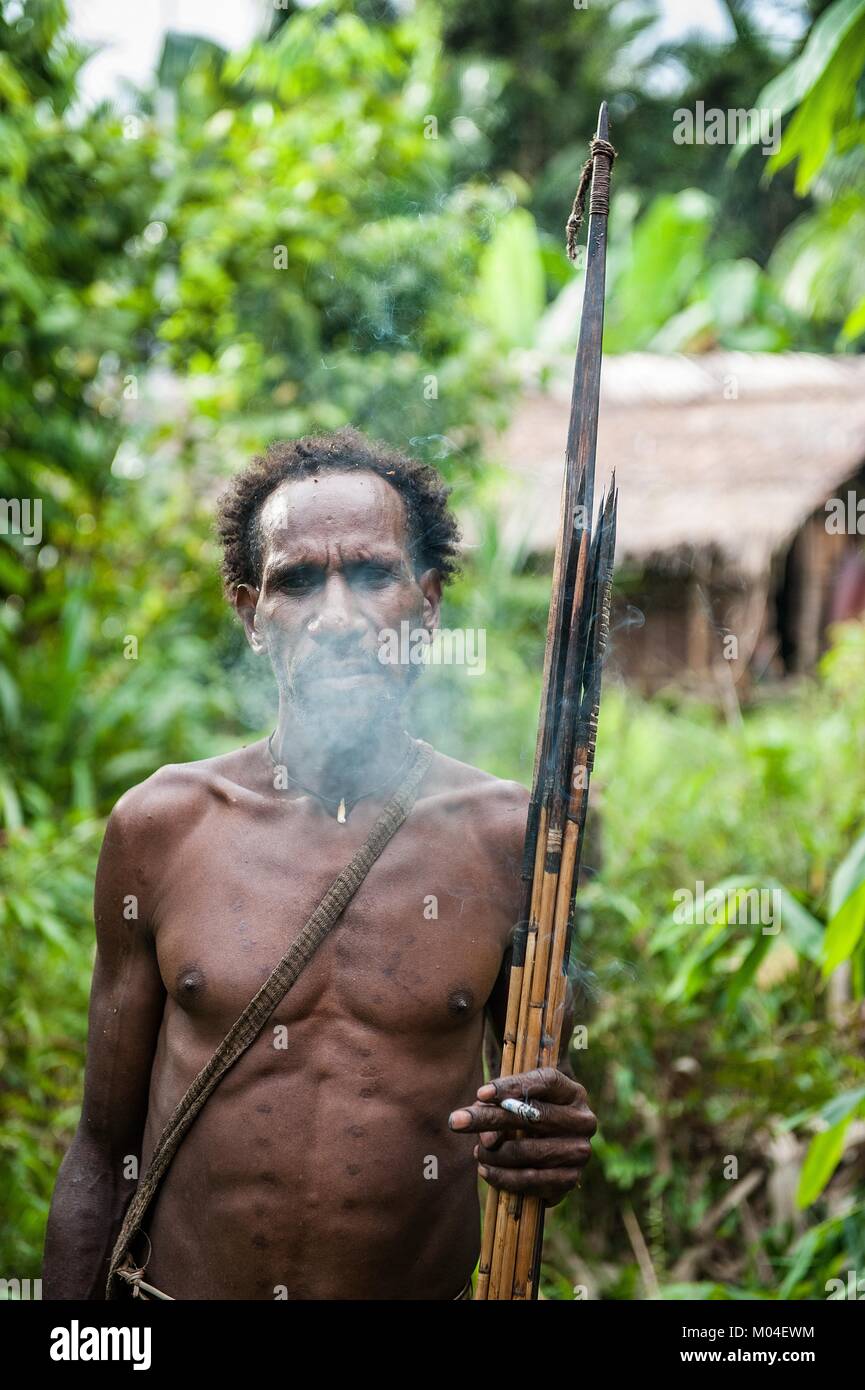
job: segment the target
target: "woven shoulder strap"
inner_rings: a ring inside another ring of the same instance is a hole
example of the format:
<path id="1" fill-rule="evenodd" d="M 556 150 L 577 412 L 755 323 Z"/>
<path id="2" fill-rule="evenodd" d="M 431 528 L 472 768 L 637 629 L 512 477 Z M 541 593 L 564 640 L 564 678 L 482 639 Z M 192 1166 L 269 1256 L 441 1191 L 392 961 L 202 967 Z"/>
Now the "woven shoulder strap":
<path id="1" fill-rule="evenodd" d="M 403 781 L 374 824 L 367 839 L 333 883 L 293 943 L 230 1030 L 212 1057 L 191 1083 L 168 1120 L 128 1208 L 110 1262 L 106 1295 L 109 1300 L 117 1296 L 118 1266 L 124 1261 L 179 1145 L 220 1080 L 259 1035 L 265 1023 L 292 986 L 345 909 L 381 853 L 408 816 L 433 756 L 433 747 L 421 740 L 415 740 L 415 755 Z"/>

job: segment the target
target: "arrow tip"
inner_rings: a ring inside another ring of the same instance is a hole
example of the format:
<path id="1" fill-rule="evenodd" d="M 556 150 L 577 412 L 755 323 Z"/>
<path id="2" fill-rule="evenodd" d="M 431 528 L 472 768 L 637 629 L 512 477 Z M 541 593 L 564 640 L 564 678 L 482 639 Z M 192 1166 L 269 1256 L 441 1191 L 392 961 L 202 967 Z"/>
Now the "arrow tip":
<path id="1" fill-rule="evenodd" d="M 608 106 L 606 101 L 602 101 L 599 110 L 596 136 L 600 139 L 608 140 L 609 136 Z"/>

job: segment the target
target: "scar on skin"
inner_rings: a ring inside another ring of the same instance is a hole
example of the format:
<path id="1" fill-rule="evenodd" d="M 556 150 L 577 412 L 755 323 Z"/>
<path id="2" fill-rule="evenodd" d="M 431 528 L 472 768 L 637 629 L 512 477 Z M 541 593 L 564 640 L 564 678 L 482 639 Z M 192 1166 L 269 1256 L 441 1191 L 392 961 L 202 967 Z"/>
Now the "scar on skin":
<path id="1" fill-rule="evenodd" d="M 279 1180 L 275 1174 L 271 1171 L 267 1170 L 259 1174 L 259 1181 L 271 1186 L 279 1186 Z"/>
<path id="2" fill-rule="evenodd" d="M 363 1138 L 366 1134 L 365 1128 L 359 1125 L 353 1125 L 348 1127 L 347 1132 L 352 1138 Z"/>
<path id="3" fill-rule="evenodd" d="M 272 1106 L 266 1103 L 263 1103 L 256 1106 L 256 1112 L 265 1115 L 272 1113 Z"/>
<path id="4" fill-rule="evenodd" d="M 251 1244 L 258 1249 L 265 1249 L 269 1248 L 270 1243 L 267 1238 L 263 1233 L 255 1233 L 251 1239 Z"/>
<path id="5" fill-rule="evenodd" d="M 472 1008 L 474 1001 L 474 996 L 472 991 L 466 987 L 461 987 L 454 990 L 449 994 L 447 1002 L 448 1011 L 452 1016 L 459 1017 L 465 1014 Z"/>
<path id="6" fill-rule="evenodd" d="M 384 976 L 390 978 L 395 974 L 396 968 L 400 963 L 401 959 L 401 951 L 394 951 L 387 957 L 387 963 L 382 972 Z"/>
<path id="7" fill-rule="evenodd" d="M 346 1169 L 346 1171 L 349 1175 L 354 1176 L 361 1172 L 361 1166 L 356 1164 L 349 1164 Z"/>
<path id="8" fill-rule="evenodd" d="M 393 977 L 401 960 L 401 952 L 394 952 L 388 958 L 388 963 L 383 969 L 382 973 L 387 978 Z"/>

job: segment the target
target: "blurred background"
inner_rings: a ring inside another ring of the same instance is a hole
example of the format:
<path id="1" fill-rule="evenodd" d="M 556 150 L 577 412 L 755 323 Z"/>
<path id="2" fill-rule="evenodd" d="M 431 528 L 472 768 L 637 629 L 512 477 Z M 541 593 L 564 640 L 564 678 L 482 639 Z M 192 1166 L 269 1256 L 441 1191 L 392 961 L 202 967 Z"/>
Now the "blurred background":
<path id="1" fill-rule="evenodd" d="M 865 255 L 865 0 L 586 0 L 519 0 L 204 4 L 0 0 L 0 1057 L 0 1276 L 37 1278 L 52 1182 L 78 1117 L 92 952 L 91 882 L 106 815 L 120 793 L 164 763 L 206 757 L 269 732 L 275 704 L 266 671 L 251 664 L 220 591 L 212 509 L 223 481 L 269 440 L 352 423 L 434 463 L 450 481 L 466 535 L 463 573 L 448 596 L 443 623 L 486 632 L 486 669 L 432 668 L 423 679 L 415 728 L 447 752 L 504 776 L 530 781 L 551 564 L 583 274 L 565 258 L 563 230 L 602 97 L 610 102 L 614 165 L 599 473 L 618 470 L 622 524 L 611 657 L 600 724 L 595 835 L 578 921 L 587 1037 L 571 1056 L 602 1123 L 582 1192 L 549 1216 L 543 1288 L 546 1298 L 828 1298 L 865 1281 L 865 502 Z M 779 928 L 681 920 L 675 904 L 699 886 L 772 890 Z"/>

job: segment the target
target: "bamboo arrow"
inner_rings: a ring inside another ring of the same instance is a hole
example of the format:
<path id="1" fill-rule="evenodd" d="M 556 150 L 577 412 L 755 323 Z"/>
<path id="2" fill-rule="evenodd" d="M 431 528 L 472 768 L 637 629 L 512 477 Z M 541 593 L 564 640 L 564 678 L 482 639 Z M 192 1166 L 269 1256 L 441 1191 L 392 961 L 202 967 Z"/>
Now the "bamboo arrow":
<path id="1" fill-rule="evenodd" d="M 607 225 L 611 166 L 616 154 L 609 142 L 607 107 L 603 104 L 568 226 L 568 250 L 573 259 L 587 188 L 591 186 L 584 297 L 574 375 L 559 524 L 545 652 L 539 722 L 523 862 L 520 915 L 513 941 L 501 1070 L 503 1077 L 557 1062 L 565 1007 L 574 905 L 594 755 L 604 651 L 607 638 L 616 528 L 617 495 L 614 482 L 601 502 L 594 532 L 592 522 L 604 308 Z M 543 1227 L 543 1201 L 536 1199 L 488 1190 L 476 1299 L 518 1300 L 537 1297 Z"/>

